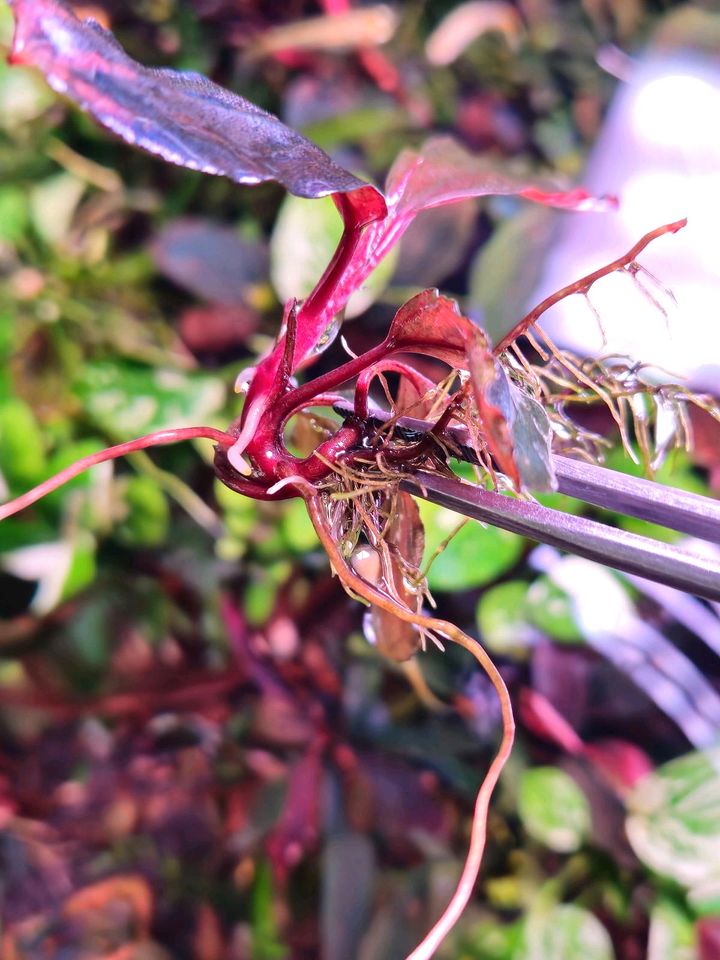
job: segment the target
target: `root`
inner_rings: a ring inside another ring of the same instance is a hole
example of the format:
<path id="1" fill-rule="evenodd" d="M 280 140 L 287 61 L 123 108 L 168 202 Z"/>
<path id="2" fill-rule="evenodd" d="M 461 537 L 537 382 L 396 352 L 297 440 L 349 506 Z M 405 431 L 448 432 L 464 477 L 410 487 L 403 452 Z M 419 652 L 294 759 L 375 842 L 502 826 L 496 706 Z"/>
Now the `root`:
<path id="1" fill-rule="evenodd" d="M 25 493 L 0 506 L 0 521 L 26 508 L 94 466 L 147 448 L 200 438 L 210 439 L 226 449 L 233 444 L 234 438 L 228 434 L 215 428 L 202 426 L 164 430 L 113 446 L 82 458 Z"/>
<path id="2" fill-rule="evenodd" d="M 498 751 L 480 787 L 475 804 L 469 848 L 461 876 L 446 909 L 421 942 L 405 960 L 428 960 L 457 923 L 471 896 L 478 876 L 486 841 L 489 802 L 502 770 L 509 757 L 513 745 L 515 727 L 510 697 L 502 677 L 484 648 L 456 626 L 446 621 L 414 612 L 380 591 L 355 573 L 347 562 L 329 526 L 323 502 L 318 496 L 306 498 L 307 509 L 316 532 L 346 590 L 393 615 L 430 633 L 436 633 L 466 649 L 478 662 L 494 686 L 500 701 L 502 717 L 502 737 Z"/>

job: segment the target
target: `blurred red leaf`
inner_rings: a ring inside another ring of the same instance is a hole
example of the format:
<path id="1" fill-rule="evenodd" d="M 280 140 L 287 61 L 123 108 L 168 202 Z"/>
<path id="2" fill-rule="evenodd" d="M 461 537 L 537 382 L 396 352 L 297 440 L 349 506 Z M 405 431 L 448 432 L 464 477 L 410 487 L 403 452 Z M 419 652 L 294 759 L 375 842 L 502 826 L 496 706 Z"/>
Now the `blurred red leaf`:
<path id="1" fill-rule="evenodd" d="M 697 940 L 698 944 L 699 960 L 719 960 L 720 956 L 720 918 L 709 916 L 700 919 L 697 924 Z"/>
<path id="2" fill-rule="evenodd" d="M 315 742 L 291 769 L 288 787 L 282 812 L 268 839 L 267 846 L 268 854 L 276 874 L 282 881 L 299 862 L 305 853 L 317 843 L 320 827 L 320 806 L 322 783 L 322 758 L 324 750 L 324 738 L 316 738 Z"/>
<path id="3" fill-rule="evenodd" d="M 242 305 L 230 306 L 216 304 L 190 308 L 182 313 L 179 323 L 179 333 L 185 345 L 194 353 L 200 355 L 220 353 L 246 346 L 247 337 L 256 330 L 259 322 L 258 315 L 249 308 Z"/>
<path id="4" fill-rule="evenodd" d="M 629 741 L 617 739 L 607 739 L 585 746 L 585 755 L 610 786 L 620 795 L 624 795 L 640 780 L 653 771 L 654 765 L 645 751 Z"/>

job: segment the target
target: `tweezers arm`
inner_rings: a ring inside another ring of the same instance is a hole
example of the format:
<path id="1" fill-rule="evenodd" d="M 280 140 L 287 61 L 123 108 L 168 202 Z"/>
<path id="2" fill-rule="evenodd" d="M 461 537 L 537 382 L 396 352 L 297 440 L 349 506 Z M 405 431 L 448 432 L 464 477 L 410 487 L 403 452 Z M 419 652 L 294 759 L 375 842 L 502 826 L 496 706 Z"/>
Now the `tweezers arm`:
<path id="1" fill-rule="evenodd" d="M 569 515 L 539 505 L 481 489 L 474 485 L 433 473 L 419 471 L 401 482 L 402 487 L 410 493 L 439 504 L 473 519 L 479 520 L 617 569 L 668 585 L 705 599 L 720 600 L 720 563 L 709 557 L 700 557 L 681 550 L 672 545 L 607 526 L 586 518 Z"/>
<path id="2" fill-rule="evenodd" d="M 711 542 L 720 543 L 720 501 L 670 487 L 648 480 L 633 477 L 605 468 L 555 455 L 553 461 L 559 492 L 614 512 L 640 518 Z"/>
<path id="3" fill-rule="evenodd" d="M 688 492 L 584 462 L 553 454 L 552 461 L 559 492 L 613 512 L 635 517 L 711 542 L 720 543 L 720 501 Z M 467 428 L 459 425 L 451 425 L 445 435 L 453 440 L 453 455 L 472 463 L 478 463 Z M 409 430 L 421 434 L 431 432 L 433 424 L 427 421 L 408 417 L 401 417 L 394 423 L 397 431 Z M 371 420 L 380 426 L 388 420 L 390 414 L 378 407 L 372 407 Z M 350 413 L 353 407 L 348 403 L 337 403 L 336 410 L 343 413 Z"/>

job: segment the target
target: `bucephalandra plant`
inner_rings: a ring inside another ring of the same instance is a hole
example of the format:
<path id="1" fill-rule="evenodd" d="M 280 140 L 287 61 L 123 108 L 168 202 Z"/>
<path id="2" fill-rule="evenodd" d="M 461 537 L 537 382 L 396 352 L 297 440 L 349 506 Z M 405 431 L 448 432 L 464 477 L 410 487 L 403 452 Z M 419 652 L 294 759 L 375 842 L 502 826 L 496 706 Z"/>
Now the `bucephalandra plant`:
<path id="1" fill-rule="evenodd" d="M 437 290 L 421 291 L 398 310 L 382 343 L 322 375 L 299 382 L 299 375 L 335 337 L 345 304 L 422 210 L 473 197 L 508 194 L 571 211 L 611 209 L 612 198 L 594 199 L 581 190 L 558 192 L 506 177 L 444 137 L 429 141 L 419 152 L 405 151 L 392 166 L 383 192 L 354 176 L 273 116 L 198 75 L 146 68 L 130 59 L 107 31 L 91 20 L 80 20 L 61 0 L 9 0 L 17 21 L 10 62 L 39 67 L 55 90 L 69 97 L 116 134 L 172 163 L 250 184 L 274 179 L 299 196 L 315 198 L 332 194 L 345 228 L 336 253 L 308 299 L 287 303 L 275 346 L 238 385 L 246 394 L 241 414 L 225 431 L 203 426 L 165 430 L 89 455 L 0 509 L 0 520 L 17 512 L 92 466 L 142 449 L 201 437 L 216 443 L 214 468 L 221 481 L 239 494 L 264 501 L 302 497 L 318 536 L 345 590 L 368 605 L 366 630 L 384 656 L 402 663 L 428 644 L 456 643 L 473 655 L 493 683 L 501 704 L 503 739 L 477 796 L 469 850 L 461 878 L 447 908 L 408 960 L 430 958 L 458 919 L 472 893 L 483 854 L 490 797 L 511 750 L 514 727 L 510 700 L 501 676 L 484 649 L 452 623 L 425 613 L 431 603 L 423 568 L 423 531 L 416 503 L 400 484 L 419 475 L 453 476 L 449 462 L 458 452 L 454 426 L 464 426 L 481 483 L 526 498 L 556 486 L 552 451 L 595 456 L 600 439 L 581 429 L 570 415 L 573 405 L 603 402 L 611 413 L 627 451 L 651 471 L 674 445 L 690 443 L 685 406 L 690 401 L 719 416 L 711 400 L 648 377 L 633 359 L 613 357 L 585 360 L 557 348 L 536 324 L 545 311 L 568 295 L 587 295 L 594 284 L 615 271 L 625 271 L 642 283 L 643 269 L 637 259 L 649 243 L 682 228 L 684 220 L 660 226 L 613 262 L 570 284 L 531 310 L 496 345 Z M 438 383 L 414 367 L 412 356 L 420 354 L 445 363 L 448 372 Z M 378 384 L 387 399 L 388 415 L 380 425 L 370 418 L 371 392 Z M 292 451 L 286 438 L 293 423 L 311 427 L 301 433 L 315 438 L 306 451 Z M 341 426 L 316 414 L 316 408 L 343 405 L 347 413 Z M 409 416 L 432 422 L 432 429 L 414 434 L 399 423 Z M 392 393 L 387 375 L 397 376 L 400 387 Z"/>

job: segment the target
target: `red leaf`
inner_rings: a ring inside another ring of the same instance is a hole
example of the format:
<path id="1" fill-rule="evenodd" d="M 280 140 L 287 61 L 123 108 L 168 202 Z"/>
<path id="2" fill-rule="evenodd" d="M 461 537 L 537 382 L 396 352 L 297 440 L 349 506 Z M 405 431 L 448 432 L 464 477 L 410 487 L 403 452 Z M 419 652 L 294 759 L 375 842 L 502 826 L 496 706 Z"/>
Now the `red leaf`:
<path id="1" fill-rule="evenodd" d="M 649 756 L 638 746 L 628 741 L 619 739 L 607 739 L 586 745 L 585 755 L 605 780 L 622 797 L 640 780 L 647 776 L 654 768 Z"/>
<path id="2" fill-rule="evenodd" d="M 573 210 L 600 212 L 617 206 L 613 198 L 595 198 L 582 189 L 573 189 L 569 191 L 546 190 L 534 184 L 499 171 L 484 158 L 469 153 L 450 137 L 438 137 L 427 142 L 420 152 L 406 150 L 399 156 L 389 173 L 386 183 L 386 193 L 395 216 L 400 219 L 411 218 L 422 210 L 469 198 L 500 195 L 517 195 L 545 205 Z"/>
<path id="3" fill-rule="evenodd" d="M 467 350 L 480 331 L 469 320 L 461 315 L 455 301 L 439 295 L 437 289 L 429 289 L 415 296 L 399 309 L 393 320 L 385 343 L 392 352 L 404 351 L 420 353 L 435 357 L 454 367 L 467 368 L 466 358 Z"/>
<path id="4" fill-rule="evenodd" d="M 360 547 L 351 558 L 352 567 L 364 578 L 410 609 L 419 611 L 421 600 L 419 592 L 408 587 L 408 574 L 418 570 L 422 562 L 424 547 L 424 530 L 416 501 L 408 493 L 400 492 L 395 502 L 391 521 L 384 539 L 388 549 L 383 554 L 371 547 Z M 417 627 L 374 605 L 365 613 L 364 628 L 367 639 L 376 646 L 380 654 L 395 662 L 403 662 L 414 656 L 420 645 L 420 634 Z"/>
<path id="5" fill-rule="evenodd" d="M 38 67 L 55 90 L 69 98 L 126 141 L 181 166 L 227 177 L 246 185 L 274 179 L 299 196 L 314 197 L 359 190 L 367 185 L 335 163 L 326 153 L 273 116 L 243 98 L 196 74 L 144 67 L 128 57 L 112 35 L 93 20 L 79 20 L 62 0 L 9 0 L 17 21 L 10 61 Z"/>
<path id="6" fill-rule="evenodd" d="M 300 861 L 306 852 L 316 845 L 320 831 L 320 815 L 324 742 L 323 738 L 318 737 L 308 750 L 292 767 L 282 812 L 278 821 L 267 840 L 267 851 L 277 876 L 284 881 L 290 872 Z"/>

